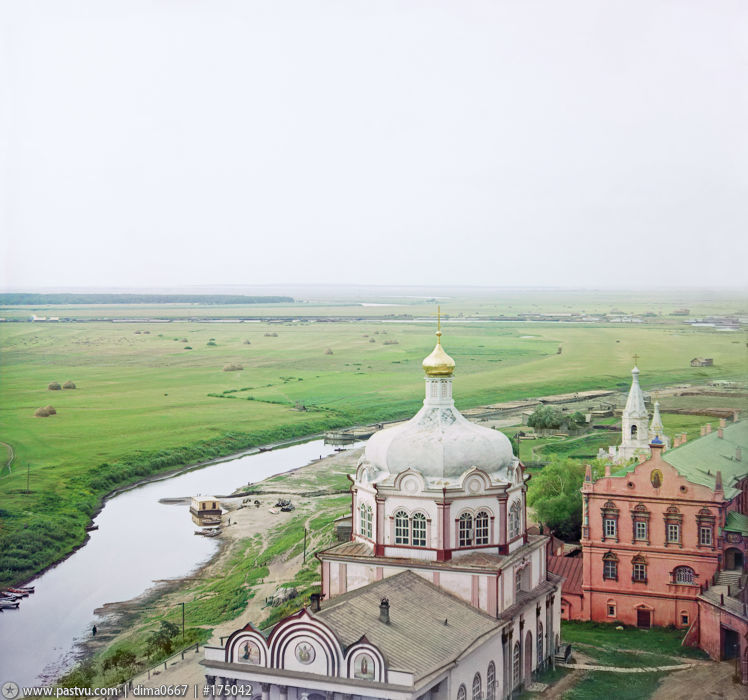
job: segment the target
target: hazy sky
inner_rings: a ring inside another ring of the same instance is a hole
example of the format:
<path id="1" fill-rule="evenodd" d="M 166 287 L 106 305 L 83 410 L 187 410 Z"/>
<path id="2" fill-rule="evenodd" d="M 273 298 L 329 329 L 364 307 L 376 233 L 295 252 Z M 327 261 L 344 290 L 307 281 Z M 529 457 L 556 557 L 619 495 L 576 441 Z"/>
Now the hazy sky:
<path id="1" fill-rule="evenodd" d="M 748 3 L 744 0 L 453 0 L 449 2 L 396 0 L 119 0 L 0 0 L 0 287 L 307 283 L 546 285 L 748 285 Z"/>

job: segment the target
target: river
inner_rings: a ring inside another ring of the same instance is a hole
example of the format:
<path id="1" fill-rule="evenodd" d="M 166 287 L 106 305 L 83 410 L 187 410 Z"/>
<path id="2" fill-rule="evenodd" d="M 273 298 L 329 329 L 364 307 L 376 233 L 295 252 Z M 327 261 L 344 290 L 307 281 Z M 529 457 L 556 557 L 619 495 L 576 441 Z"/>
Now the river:
<path id="1" fill-rule="evenodd" d="M 241 456 L 132 488 L 108 500 L 94 522 L 100 529 L 91 532 L 89 542 L 71 556 L 30 583 L 36 587 L 35 593 L 22 601 L 19 610 L 4 610 L 0 615 L 0 682 L 13 681 L 22 686 L 38 685 L 57 677 L 75 662 L 75 643 L 90 636 L 96 619 L 93 611 L 106 603 L 132 599 L 151 587 L 155 581 L 186 576 L 208 560 L 217 551 L 218 543 L 210 538 L 194 536 L 195 528 L 186 505 L 162 505 L 158 499 L 208 495 L 225 495 L 250 482 L 258 482 L 273 475 L 308 464 L 311 460 L 333 453 L 334 447 L 315 440 L 266 452 Z"/>

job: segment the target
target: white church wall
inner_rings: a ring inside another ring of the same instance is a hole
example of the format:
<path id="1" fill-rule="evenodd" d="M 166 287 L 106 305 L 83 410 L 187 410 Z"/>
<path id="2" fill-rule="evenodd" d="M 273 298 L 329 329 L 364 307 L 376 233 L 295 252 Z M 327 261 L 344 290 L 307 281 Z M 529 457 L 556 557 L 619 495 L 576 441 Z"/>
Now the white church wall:
<path id="1" fill-rule="evenodd" d="M 390 557 L 403 558 L 407 558 L 424 561 L 436 561 L 436 552 L 428 549 L 415 547 L 386 546 L 385 549 L 384 555 Z"/>
<path id="2" fill-rule="evenodd" d="M 458 663 L 450 673 L 449 686 L 449 698 L 456 698 L 460 685 L 465 684 L 467 698 L 472 698 L 473 681 L 476 673 L 480 674 L 481 682 L 481 697 L 485 698 L 487 689 L 487 674 L 489 663 L 493 661 L 496 668 L 496 679 L 500 680 L 502 665 L 501 634 L 493 634 L 483 644 L 460 658 Z M 497 694 L 497 698 L 502 697 Z"/>
<path id="3" fill-rule="evenodd" d="M 353 590 L 369 584 L 376 580 L 376 566 L 356 563 L 349 563 L 347 566 L 347 590 Z"/>
<path id="4" fill-rule="evenodd" d="M 462 574 L 443 570 L 440 574 L 440 587 L 470 603 L 472 596 L 472 576 L 468 574 Z"/>

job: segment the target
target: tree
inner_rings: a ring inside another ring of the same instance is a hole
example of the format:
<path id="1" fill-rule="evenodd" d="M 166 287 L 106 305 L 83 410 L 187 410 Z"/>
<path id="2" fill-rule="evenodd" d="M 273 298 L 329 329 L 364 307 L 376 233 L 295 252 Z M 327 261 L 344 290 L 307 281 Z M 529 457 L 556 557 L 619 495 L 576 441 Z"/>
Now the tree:
<path id="1" fill-rule="evenodd" d="M 528 426 L 538 429 L 558 429 L 562 424 L 565 417 L 561 410 L 552 406 L 542 406 L 535 410 L 528 420 Z"/>
<path id="2" fill-rule="evenodd" d="M 533 476 L 528 486 L 527 502 L 534 510 L 539 522 L 553 530 L 561 539 L 576 541 L 581 537 L 582 507 L 581 487 L 584 477 L 585 467 L 582 463 L 572 459 L 553 456 L 550 461 L 538 474 Z"/>
<path id="3" fill-rule="evenodd" d="M 158 655 L 167 655 L 173 650 L 173 644 L 172 640 L 180 631 L 179 626 L 173 623 L 162 620 L 160 628 L 149 635 L 146 646 L 149 656 L 154 657 Z"/>
<path id="4" fill-rule="evenodd" d="M 570 423 L 573 423 L 576 427 L 580 427 L 585 426 L 587 422 L 584 414 L 579 411 L 575 411 L 569 418 Z"/>

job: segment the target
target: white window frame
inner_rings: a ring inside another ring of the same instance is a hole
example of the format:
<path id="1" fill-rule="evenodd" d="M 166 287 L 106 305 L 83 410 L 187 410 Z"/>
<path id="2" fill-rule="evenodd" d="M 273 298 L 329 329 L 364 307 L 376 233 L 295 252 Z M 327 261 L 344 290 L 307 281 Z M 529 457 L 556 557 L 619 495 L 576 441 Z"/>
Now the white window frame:
<path id="1" fill-rule="evenodd" d="M 419 547 L 427 547 L 427 519 L 424 513 L 414 513 L 411 524 L 411 545 Z"/>
<path id="2" fill-rule="evenodd" d="M 641 520 L 637 520 L 635 523 L 635 540 L 648 540 L 648 522 Z"/>
<path id="3" fill-rule="evenodd" d="M 472 700 L 481 700 L 482 692 L 482 680 L 479 672 L 476 672 L 473 679 L 472 690 Z"/>
<path id="4" fill-rule="evenodd" d="M 407 512 L 401 510 L 397 510 L 394 516 L 395 526 L 395 545 L 408 545 L 410 542 L 410 524 Z"/>
<path id="5" fill-rule="evenodd" d="M 711 526 L 707 526 L 701 525 L 699 529 L 699 543 L 703 546 L 713 546 L 713 534 Z"/>
<path id="6" fill-rule="evenodd" d="M 667 543 L 672 544 L 680 544 L 680 523 L 667 523 Z"/>
<path id="7" fill-rule="evenodd" d="M 487 679 L 486 696 L 486 700 L 495 700 L 496 690 L 496 678 L 495 663 L 491 661 L 488 666 L 487 671 Z"/>
<path id="8" fill-rule="evenodd" d="M 604 520 L 604 536 L 607 538 L 613 538 L 617 537 L 617 522 L 615 518 L 606 517 Z"/>
<path id="9" fill-rule="evenodd" d="M 489 531 L 490 517 L 487 511 L 482 510 L 477 513 L 475 520 L 475 545 L 485 545 L 489 544 Z"/>
<path id="10" fill-rule="evenodd" d="M 372 510 L 371 506 L 365 503 L 361 503 L 359 511 L 360 519 L 360 526 L 359 530 L 362 535 L 371 539 L 372 537 Z"/>
<path id="11" fill-rule="evenodd" d="M 473 518 L 471 513 L 463 513 L 458 520 L 458 547 L 467 547 L 473 545 L 474 530 L 473 529 Z"/>
<path id="12" fill-rule="evenodd" d="M 678 566 L 674 571 L 674 581 L 676 584 L 693 585 L 695 581 L 695 572 L 691 567 L 683 565 L 684 566 Z"/>

